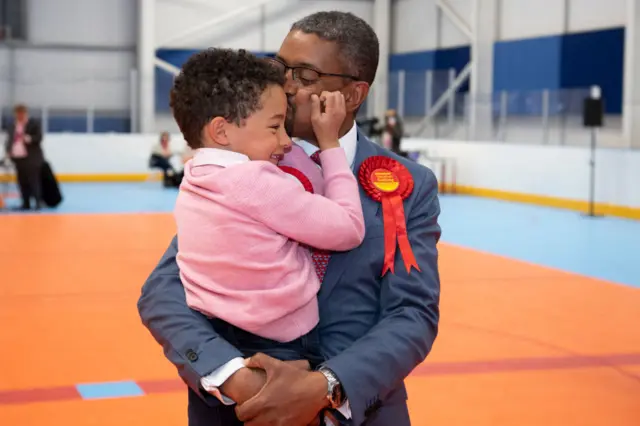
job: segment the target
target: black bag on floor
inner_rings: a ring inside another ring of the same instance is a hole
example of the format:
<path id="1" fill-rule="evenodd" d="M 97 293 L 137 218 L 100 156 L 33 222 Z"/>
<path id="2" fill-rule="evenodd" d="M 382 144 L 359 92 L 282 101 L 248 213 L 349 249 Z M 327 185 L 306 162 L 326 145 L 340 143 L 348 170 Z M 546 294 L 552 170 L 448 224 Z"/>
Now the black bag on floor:
<path id="1" fill-rule="evenodd" d="M 41 181 L 42 199 L 48 207 L 56 207 L 62 202 L 63 198 L 59 188 L 59 186 L 55 176 L 48 162 L 44 161 L 42 166 L 41 173 Z"/>

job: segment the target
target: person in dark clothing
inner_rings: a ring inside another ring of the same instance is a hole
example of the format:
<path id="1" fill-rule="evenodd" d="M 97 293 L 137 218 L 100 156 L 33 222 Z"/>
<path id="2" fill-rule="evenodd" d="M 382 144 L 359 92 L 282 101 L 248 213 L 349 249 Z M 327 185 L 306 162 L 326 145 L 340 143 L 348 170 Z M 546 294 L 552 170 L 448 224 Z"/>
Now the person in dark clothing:
<path id="1" fill-rule="evenodd" d="M 401 150 L 401 143 L 403 135 L 403 126 L 395 110 L 388 110 L 385 116 L 384 126 L 382 128 L 382 134 L 383 146 L 395 153 L 404 157 L 407 157 L 407 153 Z"/>
<path id="2" fill-rule="evenodd" d="M 44 160 L 43 152 L 41 146 L 42 138 L 42 129 L 39 122 L 29 117 L 27 107 L 23 105 L 17 105 L 14 109 L 14 124 L 8 127 L 5 148 L 7 155 L 15 165 L 18 183 L 22 199 L 21 209 L 28 211 L 31 207 L 31 199 L 35 199 L 35 207 L 38 211 L 42 206 L 41 172 Z"/>

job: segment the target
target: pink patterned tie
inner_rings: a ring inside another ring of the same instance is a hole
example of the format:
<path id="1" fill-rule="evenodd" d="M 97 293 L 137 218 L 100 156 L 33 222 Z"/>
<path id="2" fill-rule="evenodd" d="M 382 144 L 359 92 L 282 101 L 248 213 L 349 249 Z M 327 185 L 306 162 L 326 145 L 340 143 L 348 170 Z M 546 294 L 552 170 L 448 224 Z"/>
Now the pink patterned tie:
<path id="1" fill-rule="evenodd" d="M 314 262 L 316 272 L 321 283 L 323 281 L 328 265 L 330 258 L 330 251 L 320 250 L 312 248 L 312 258 Z M 317 151 L 310 156 L 313 161 L 321 167 L 320 156 L 319 158 L 320 151 Z"/>

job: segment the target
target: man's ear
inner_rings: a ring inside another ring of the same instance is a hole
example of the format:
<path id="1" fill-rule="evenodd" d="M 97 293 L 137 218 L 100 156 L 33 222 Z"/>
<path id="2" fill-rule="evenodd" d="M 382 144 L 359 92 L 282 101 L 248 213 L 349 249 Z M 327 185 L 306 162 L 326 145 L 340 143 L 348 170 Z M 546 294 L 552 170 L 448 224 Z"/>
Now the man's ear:
<path id="1" fill-rule="evenodd" d="M 346 107 L 347 112 L 353 112 L 357 111 L 364 102 L 367 97 L 369 93 L 370 88 L 368 83 L 360 81 L 356 81 L 349 84 L 344 92 Z"/>
<path id="2" fill-rule="evenodd" d="M 207 139 L 219 145 L 226 146 L 230 144 L 227 138 L 226 130 L 229 123 L 225 119 L 221 117 L 214 117 L 205 127 L 205 134 Z"/>

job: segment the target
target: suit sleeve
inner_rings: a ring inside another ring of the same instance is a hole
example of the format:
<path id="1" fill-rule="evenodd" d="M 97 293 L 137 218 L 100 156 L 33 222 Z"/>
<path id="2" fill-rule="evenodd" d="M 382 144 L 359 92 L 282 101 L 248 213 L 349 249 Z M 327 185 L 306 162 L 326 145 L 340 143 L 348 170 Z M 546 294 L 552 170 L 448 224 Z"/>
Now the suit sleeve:
<path id="1" fill-rule="evenodd" d="M 349 401 L 354 425 L 360 425 L 364 421 L 366 410 L 378 404 L 408 376 L 412 370 L 424 360 L 430 351 L 438 332 L 440 286 L 439 281 L 437 244 L 441 231 L 437 221 L 440 211 L 437 195 L 437 180 L 429 170 L 427 175 L 416 189 L 414 205 L 408 215 L 407 226 L 409 239 L 421 271 L 412 270 L 410 274 L 406 272 L 402 259 L 397 251 L 395 274 L 387 273 L 381 282 L 381 317 L 379 322 L 364 336 L 343 352 L 327 361 L 325 365 L 334 372 L 341 382 Z"/>
<path id="2" fill-rule="evenodd" d="M 34 120 L 30 122 L 29 134 L 31 138 L 30 144 L 34 145 L 38 145 L 41 144 L 42 140 L 42 128 L 39 122 Z"/>
<path id="3" fill-rule="evenodd" d="M 215 397 L 201 390 L 201 379 L 223 366 L 235 358 L 242 357 L 242 353 L 217 334 L 207 319 L 199 313 L 190 309 L 186 303 L 184 288 L 179 276 L 179 271 L 176 261 L 177 241 L 175 237 L 171 244 L 144 285 L 138 303 L 138 309 L 142 322 L 156 340 L 163 348 L 165 355 L 170 362 L 175 365 L 182 379 L 206 401 L 217 401 Z"/>

